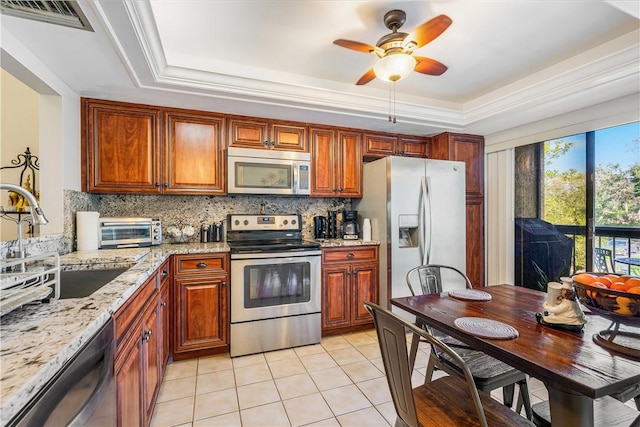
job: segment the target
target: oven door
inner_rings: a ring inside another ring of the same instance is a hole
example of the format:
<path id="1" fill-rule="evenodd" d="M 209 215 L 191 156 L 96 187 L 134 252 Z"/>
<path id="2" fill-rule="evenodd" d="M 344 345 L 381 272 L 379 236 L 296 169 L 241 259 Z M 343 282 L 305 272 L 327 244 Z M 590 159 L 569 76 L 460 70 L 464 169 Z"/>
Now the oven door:
<path id="1" fill-rule="evenodd" d="M 319 313 L 321 308 L 320 271 L 320 250 L 294 255 L 288 253 L 272 254 L 247 254 L 241 255 L 242 259 L 231 258 L 231 323 L 243 322 L 314 313 Z"/>

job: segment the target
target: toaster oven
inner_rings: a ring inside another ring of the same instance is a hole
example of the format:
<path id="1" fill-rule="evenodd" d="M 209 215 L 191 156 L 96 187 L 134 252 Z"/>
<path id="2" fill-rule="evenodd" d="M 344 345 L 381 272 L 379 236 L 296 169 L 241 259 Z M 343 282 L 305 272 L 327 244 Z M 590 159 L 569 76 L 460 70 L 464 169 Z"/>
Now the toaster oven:
<path id="1" fill-rule="evenodd" d="M 127 217 L 111 218 L 105 217 L 99 219 L 99 248 L 106 249 L 142 247 L 162 244 L 162 231 L 161 220 L 158 218 L 149 218 Z"/>

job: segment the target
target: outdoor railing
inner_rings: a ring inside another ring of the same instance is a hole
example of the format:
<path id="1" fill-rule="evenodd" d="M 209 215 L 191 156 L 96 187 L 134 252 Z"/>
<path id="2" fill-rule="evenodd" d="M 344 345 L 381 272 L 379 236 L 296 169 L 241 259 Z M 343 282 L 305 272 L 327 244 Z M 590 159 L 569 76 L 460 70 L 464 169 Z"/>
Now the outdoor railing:
<path id="1" fill-rule="evenodd" d="M 640 257 L 640 228 L 613 226 L 596 226 L 595 231 L 594 247 L 603 248 L 608 249 L 612 251 L 612 261 L 614 265 L 615 273 L 626 274 L 640 275 L 640 267 L 620 263 L 615 261 L 615 257 Z M 576 237 L 586 237 L 586 226 L 564 225 L 554 224 L 559 231 L 572 239 L 573 244 L 572 257 L 572 274 L 575 273 L 575 267 L 577 264 L 575 245 Z M 579 260 L 583 265 L 586 260 Z"/>

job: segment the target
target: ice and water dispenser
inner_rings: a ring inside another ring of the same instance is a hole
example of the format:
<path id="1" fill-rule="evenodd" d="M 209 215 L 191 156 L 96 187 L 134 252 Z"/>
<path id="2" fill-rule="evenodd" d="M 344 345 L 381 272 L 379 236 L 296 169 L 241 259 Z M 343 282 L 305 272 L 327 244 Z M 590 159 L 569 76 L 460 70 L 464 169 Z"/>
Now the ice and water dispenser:
<path id="1" fill-rule="evenodd" d="M 419 240 L 419 219 L 417 214 L 400 214 L 398 217 L 398 248 L 409 247 L 417 247 Z"/>

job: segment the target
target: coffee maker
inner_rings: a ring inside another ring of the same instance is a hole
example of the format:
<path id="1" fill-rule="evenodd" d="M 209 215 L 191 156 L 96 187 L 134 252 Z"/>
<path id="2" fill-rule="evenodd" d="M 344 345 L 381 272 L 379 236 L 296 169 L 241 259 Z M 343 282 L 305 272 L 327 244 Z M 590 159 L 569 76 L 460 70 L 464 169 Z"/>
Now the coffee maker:
<path id="1" fill-rule="evenodd" d="M 357 211 L 348 210 L 344 210 L 342 216 L 341 235 L 343 239 L 348 240 L 354 240 L 359 238 L 360 234 L 359 225 L 357 221 Z"/>

